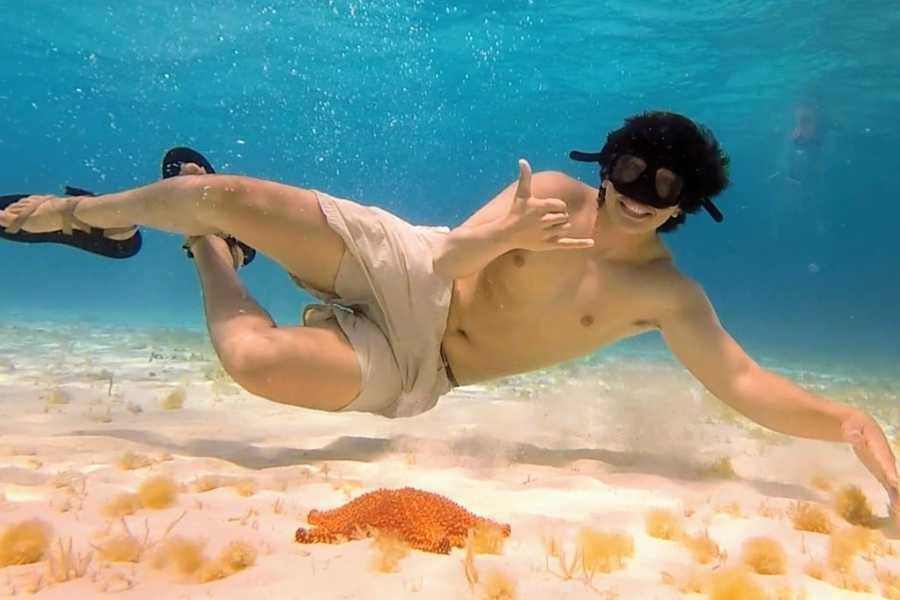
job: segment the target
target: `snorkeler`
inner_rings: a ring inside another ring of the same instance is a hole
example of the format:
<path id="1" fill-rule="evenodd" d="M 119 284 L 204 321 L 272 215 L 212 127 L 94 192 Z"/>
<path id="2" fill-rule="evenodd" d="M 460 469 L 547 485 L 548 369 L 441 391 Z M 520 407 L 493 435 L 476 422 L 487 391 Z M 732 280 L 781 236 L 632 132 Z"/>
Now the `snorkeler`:
<path id="1" fill-rule="evenodd" d="M 456 229 L 414 226 L 388 212 L 315 191 L 242 176 L 212 174 L 212 166 L 194 152 L 182 148 L 167 156 L 164 173 L 173 176 L 144 187 L 93 197 L 32 196 L 9 201 L 0 218 L 7 239 L 23 235 L 126 237 L 139 225 L 182 234 L 199 272 L 211 341 L 226 371 L 249 392 L 277 402 L 330 411 L 367 411 L 393 417 L 413 415 L 429 409 L 452 387 L 539 369 L 595 351 L 620 339 L 658 329 L 675 356 L 717 398 L 764 427 L 789 435 L 851 444 L 858 457 L 888 492 L 892 519 L 900 523 L 900 501 L 894 456 L 878 422 L 862 410 L 822 398 L 759 366 L 722 327 L 701 286 L 679 272 L 658 233 L 675 230 L 701 208 L 719 222 L 723 217 L 711 200 L 728 185 L 727 158 L 712 133 L 679 114 L 655 112 L 634 116 L 610 134 L 599 153 L 572 152 L 572 159 L 599 163 L 599 189 L 559 172 L 532 173 L 527 161 L 519 161 L 519 177 Z M 255 248 L 283 266 L 296 282 L 323 301 L 305 308 L 304 326 L 278 327 L 242 284 L 235 270 L 248 262 Z"/>
<path id="2" fill-rule="evenodd" d="M 774 216 L 769 220 L 775 244 L 791 250 L 783 253 L 786 257 L 799 257 L 803 268 L 812 261 L 822 261 L 830 248 L 828 208 L 833 191 L 824 184 L 828 181 L 827 172 L 828 156 L 832 154 L 832 140 L 834 136 L 834 119 L 824 111 L 822 99 L 815 95 L 799 102 L 793 109 L 792 124 L 784 140 L 775 172 L 768 179 L 781 184 L 767 193 L 774 199 Z"/>

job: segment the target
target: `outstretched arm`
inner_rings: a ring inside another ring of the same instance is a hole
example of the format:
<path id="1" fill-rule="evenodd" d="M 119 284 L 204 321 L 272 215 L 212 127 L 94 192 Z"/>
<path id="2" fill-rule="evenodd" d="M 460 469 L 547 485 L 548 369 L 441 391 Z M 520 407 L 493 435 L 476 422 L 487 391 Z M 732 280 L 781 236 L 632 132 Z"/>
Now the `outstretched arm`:
<path id="1" fill-rule="evenodd" d="M 747 417 L 772 430 L 795 436 L 828 441 L 850 443 L 861 461 L 889 493 L 891 517 L 900 525 L 900 499 L 898 495 L 898 479 L 894 455 L 881 428 L 873 418 L 862 410 L 823 398 L 808 392 L 792 382 L 757 365 L 722 327 L 703 291 L 691 282 L 684 281 L 676 285 L 673 298 L 661 315 L 660 325 L 664 339 L 677 358 L 696 376 L 713 395 Z"/>

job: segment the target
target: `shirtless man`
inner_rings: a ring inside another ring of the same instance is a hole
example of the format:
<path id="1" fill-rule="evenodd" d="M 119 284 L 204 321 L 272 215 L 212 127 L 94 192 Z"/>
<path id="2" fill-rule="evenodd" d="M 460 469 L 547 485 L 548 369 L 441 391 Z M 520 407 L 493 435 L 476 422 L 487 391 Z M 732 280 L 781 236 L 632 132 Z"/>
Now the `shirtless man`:
<path id="1" fill-rule="evenodd" d="M 456 229 L 416 227 L 378 208 L 366 207 L 319 192 L 241 176 L 208 174 L 196 164 L 184 164 L 180 176 L 119 193 L 76 199 L 30 196 L 0 211 L 0 225 L 9 233 L 99 228 L 120 232 L 136 224 L 186 235 L 200 276 L 211 340 L 226 371 L 248 391 L 277 402 L 324 410 L 365 410 L 391 416 L 407 416 L 431 408 L 439 396 L 453 387 L 538 369 L 580 356 L 639 332 L 658 329 L 674 354 L 712 394 L 747 417 L 772 430 L 799 437 L 850 443 L 861 461 L 888 492 L 890 517 L 900 524 L 900 501 L 894 456 L 879 424 L 863 411 L 819 397 L 756 364 L 721 326 L 702 288 L 678 271 L 657 232 L 674 229 L 702 207 L 718 222 L 723 218 L 710 199 L 727 186 L 727 159 L 709 131 L 674 113 L 648 113 L 627 119 L 624 127 L 611 133 L 600 154 L 572 153 L 573 158 L 601 164 L 599 190 L 558 172 L 532 173 L 527 161 L 519 161 L 520 177 Z M 270 256 L 326 304 L 308 307 L 301 327 L 279 327 L 251 297 L 234 272 L 244 257 L 234 238 Z"/>

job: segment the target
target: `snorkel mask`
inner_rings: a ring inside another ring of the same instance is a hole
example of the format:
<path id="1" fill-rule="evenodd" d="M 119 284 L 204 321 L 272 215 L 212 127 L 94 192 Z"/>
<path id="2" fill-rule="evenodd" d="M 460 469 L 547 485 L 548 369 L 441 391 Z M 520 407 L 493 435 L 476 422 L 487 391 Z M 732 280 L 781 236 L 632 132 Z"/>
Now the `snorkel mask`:
<path id="1" fill-rule="evenodd" d="M 626 196 L 644 204 L 660 209 L 672 207 L 679 204 L 684 183 L 683 177 L 657 161 L 645 159 L 631 154 L 620 154 L 613 157 L 612 164 L 608 177 L 618 191 Z M 570 154 L 571 159 L 582 162 L 601 162 L 602 153 L 589 153 L 573 150 Z M 708 197 L 701 200 L 701 204 L 715 222 L 722 222 L 723 215 Z"/>

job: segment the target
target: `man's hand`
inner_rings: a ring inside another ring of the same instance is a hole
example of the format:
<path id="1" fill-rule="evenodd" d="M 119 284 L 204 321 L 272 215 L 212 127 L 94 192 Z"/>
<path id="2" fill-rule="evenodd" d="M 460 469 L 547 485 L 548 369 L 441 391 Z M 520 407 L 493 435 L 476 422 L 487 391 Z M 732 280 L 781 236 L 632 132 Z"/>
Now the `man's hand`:
<path id="1" fill-rule="evenodd" d="M 581 249 L 593 247 L 594 243 L 592 238 L 580 238 L 562 237 L 571 228 L 567 205 L 563 200 L 556 198 L 537 198 L 532 195 L 531 184 L 532 172 L 529 163 L 523 159 L 519 159 L 520 176 L 509 214 L 505 217 L 503 228 L 514 247 L 535 251 L 542 251 L 564 249 Z"/>
<path id="2" fill-rule="evenodd" d="M 900 485 L 898 481 L 894 457 L 883 431 L 873 418 L 862 412 L 854 412 L 852 416 L 846 419 L 842 425 L 842 431 L 845 441 L 849 443 L 860 460 L 884 487 L 888 495 L 888 510 L 889 516 L 895 525 L 900 529 Z"/>

